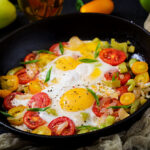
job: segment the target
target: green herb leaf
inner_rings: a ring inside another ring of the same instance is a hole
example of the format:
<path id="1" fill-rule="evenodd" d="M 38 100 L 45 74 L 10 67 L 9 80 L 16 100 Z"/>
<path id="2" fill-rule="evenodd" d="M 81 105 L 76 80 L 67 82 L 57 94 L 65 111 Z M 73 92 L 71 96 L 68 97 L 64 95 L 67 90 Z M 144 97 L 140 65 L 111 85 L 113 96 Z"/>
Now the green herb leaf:
<path id="1" fill-rule="evenodd" d="M 44 108 L 30 108 L 26 110 L 29 111 L 37 111 L 35 112 L 41 111 L 45 111 L 49 108 L 51 107 L 46 107 Z"/>
<path id="2" fill-rule="evenodd" d="M 62 55 L 64 54 L 64 50 L 63 45 L 60 41 L 59 44 L 59 48 Z"/>
<path id="3" fill-rule="evenodd" d="M 116 72 L 117 79 L 119 76 L 119 72 Z"/>
<path id="4" fill-rule="evenodd" d="M 48 70 L 48 71 L 46 75 L 45 83 L 49 81 L 50 79 L 52 67 Z"/>
<path id="5" fill-rule="evenodd" d="M 0 113 L 6 116 L 7 117 L 15 117 L 6 112 L 2 111 L 0 111 Z"/>
<path id="6" fill-rule="evenodd" d="M 93 63 L 98 61 L 99 60 L 91 59 L 81 59 L 78 61 L 86 63 Z"/>
<path id="7" fill-rule="evenodd" d="M 38 53 L 43 53 L 54 54 L 54 53 L 47 50 L 39 50 Z"/>
<path id="8" fill-rule="evenodd" d="M 95 60 L 99 55 L 100 51 L 99 49 L 101 45 L 100 46 L 100 41 L 97 45 L 94 55 Z"/>
<path id="9" fill-rule="evenodd" d="M 39 62 L 41 60 L 30 60 L 32 61 L 20 62 L 20 64 L 29 64 Z"/>
<path id="10" fill-rule="evenodd" d="M 96 94 L 94 91 L 88 88 L 86 89 L 92 94 L 95 99 L 98 106 L 100 105 L 98 96 Z"/>
<path id="11" fill-rule="evenodd" d="M 77 11 L 80 11 L 80 9 L 84 4 L 82 0 L 76 0 L 76 7 Z"/>
<path id="12" fill-rule="evenodd" d="M 100 128 L 96 127 L 86 125 L 86 126 L 83 125 L 75 128 L 78 130 L 85 130 L 86 129 L 90 131 L 97 130 Z"/>
<path id="13" fill-rule="evenodd" d="M 114 73 L 112 77 L 112 81 L 115 81 L 117 76 L 117 79 L 119 77 L 119 73 L 117 72 L 115 73 Z"/>
<path id="14" fill-rule="evenodd" d="M 115 81 L 115 73 L 112 77 L 112 81 Z"/>
<path id="15" fill-rule="evenodd" d="M 130 105 L 122 105 L 120 106 L 113 106 L 107 107 L 107 109 L 111 108 L 114 109 L 125 108 L 126 109 L 132 106 Z"/>

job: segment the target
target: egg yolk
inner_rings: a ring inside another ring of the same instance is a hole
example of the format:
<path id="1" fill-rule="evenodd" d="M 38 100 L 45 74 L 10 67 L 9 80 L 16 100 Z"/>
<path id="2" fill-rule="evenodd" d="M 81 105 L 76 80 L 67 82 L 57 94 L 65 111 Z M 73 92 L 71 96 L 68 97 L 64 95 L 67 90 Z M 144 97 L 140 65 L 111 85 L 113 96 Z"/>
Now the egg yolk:
<path id="1" fill-rule="evenodd" d="M 94 98 L 92 94 L 86 89 L 82 88 L 76 88 L 72 89 L 68 91 L 65 93 L 64 94 L 61 98 L 60 101 L 60 105 L 63 110 L 73 112 L 84 110 L 88 108 L 93 104 L 95 99 Z"/>
<path id="2" fill-rule="evenodd" d="M 98 68 L 94 68 L 93 72 L 91 73 L 89 77 L 90 77 L 91 80 L 93 80 L 99 77 L 101 73 L 101 70 Z"/>
<path id="3" fill-rule="evenodd" d="M 87 58 L 91 59 L 94 58 L 94 53 L 96 49 L 98 43 L 96 42 L 88 42 L 86 43 L 80 42 L 79 38 L 78 40 L 75 38 L 71 40 L 70 43 L 71 47 L 69 47 L 70 50 L 75 51 L 79 51 L 81 54 L 83 58 Z"/>
<path id="4" fill-rule="evenodd" d="M 59 58 L 56 62 L 56 68 L 57 68 L 64 71 L 71 70 L 75 69 L 80 63 L 79 61 L 70 56 L 66 56 Z"/>
<path id="5" fill-rule="evenodd" d="M 85 57 L 90 58 L 94 58 L 94 53 L 97 46 L 97 43 L 91 42 L 87 42 L 89 43 L 85 43 L 79 46 L 78 49 L 84 58 Z"/>

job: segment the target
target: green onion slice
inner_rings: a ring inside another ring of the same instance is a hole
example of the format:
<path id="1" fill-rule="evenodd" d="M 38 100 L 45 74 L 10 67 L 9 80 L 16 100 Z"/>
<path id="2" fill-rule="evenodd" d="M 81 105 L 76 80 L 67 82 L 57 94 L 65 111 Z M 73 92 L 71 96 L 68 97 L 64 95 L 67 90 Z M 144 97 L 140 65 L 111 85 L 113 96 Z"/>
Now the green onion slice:
<path id="1" fill-rule="evenodd" d="M 119 75 L 119 73 L 117 72 L 115 73 L 114 73 L 112 77 L 112 81 L 115 81 L 116 77 L 115 79 L 116 75 L 118 79 Z"/>
<path id="2" fill-rule="evenodd" d="M 100 105 L 98 96 L 96 94 L 92 89 L 87 88 L 88 91 L 92 94 L 95 99 L 98 106 Z"/>
<path id="3" fill-rule="evenodd" d="M 93 63 L 98 61 L 99 60 L 91 59 L 81 59 L 78 61 L 85 63 Z"/>
<path id="4" fill-rule="evenodd" d="M 51 107 L 46 107 L 44 108 L 30 108 L 26 110 L 29 111 L 33 111 L 37 112 L 41 111 L 45 111 L 49 108 Z"/>
<path id="5" fill-rule="evenodd" d="M 41 60 L 30 60 L 32 61 L 20 62 L 20 64 L 29 64 L 39 62 Z"/>
<path id="6" fill-rule="evenodd" d="M 99 49 L 101 45 L 100 46 L 100 41 L 97 45 L 94 55 L 95 60 L 99 55 L 100 51 Z"/>
<path id="7" fill-rule="evenodd" d="M 51 74 L 52 66 L 51 67 L 48 71 L 46 75 L 45 83 L 49 81 L 50 79 Z"/>
<path id="8" fill-rule="evenodd" d="M 62 55 L 64 54 L 64 48 L 62 42 L 59 42 L 59 48 Z"/>
<path id="9" fill-rule="evenodd" d="M 53 52 L 46 50 L 39 50 L 38 53 L 43 53 L 54 54 Z"/>
<path id="10" fill-rule="evenodd" d="M 112 106 L 106 108 L 109 109 L 111 108 L 114 109 L 124 108 L 126 109 L 132 106 L 130 105 L 123 105 L 119 106 Z"/>
<path id="11" fill-rule="evenodd" d="M 7 117 L 15 117 L 6 112 L 2 111 L 0 111 L 0 113 L 6 116 Z"/>

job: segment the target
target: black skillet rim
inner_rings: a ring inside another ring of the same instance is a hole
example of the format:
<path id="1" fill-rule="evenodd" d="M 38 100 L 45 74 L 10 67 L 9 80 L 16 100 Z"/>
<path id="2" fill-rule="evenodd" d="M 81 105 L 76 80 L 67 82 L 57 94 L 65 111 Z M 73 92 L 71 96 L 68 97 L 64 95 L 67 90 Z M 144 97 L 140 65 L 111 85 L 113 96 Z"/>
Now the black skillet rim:
<path id="1" fill-rule="evenodd" d="M 2 122 L 0 122 L 0 126 L 1 125 L 11 130 L 16 133 L 23 134 L 29 136 L 35 137 L 37 138 L 54 139 L 62 139 L 66 138 L 67 139 L 79 137 L 83 137 L 92 135 L 97 134 L 101 134 L 99 133 L 104 132 L 112 128 L 114 128 L 118 127 L 124 123 L 133 120 L 131 119 L 137 116 L 137 115 L 141 113 L 145 110 L 150 106 L 150 101 L 147 101 L 141 108 L 131 115 L 125 119 L 122 120 L 110 126 L 106 127 L 105 128 L 90 132 L 82 134 L 78 134 L 67 136 L 50 136 L 34 134 L 17 129 L 10 125 L 8 125 Z M 133 26 L 138 29 L 139 29 L 143 32 L 149 36 L 150 36 L 150 33 L 148 31 L 136 24 L 132 21 L 127 20 L 123 18 L 111 15 L 100 14 L 94 13 L 83 13 L 85 14 L 77 13 L 73 13 L 71 14 L 56 16 L 42 20 L 28 24 L 16 30 L 4 37 L 5 38 L 0 39 L 0 44 L 6 39 L 13 36 L 15 34 L 35 24 L 42 24 L 44 22 L 56 20 L 60 18 L 67 17 L 71 17 L 76 16 L 81 17 L 88 16 L 90 17 L 98 15 L 97 16 L 97 17 L 101 16 L 109 18 L 112 18 L 120 21 L 125 22 Z"/>

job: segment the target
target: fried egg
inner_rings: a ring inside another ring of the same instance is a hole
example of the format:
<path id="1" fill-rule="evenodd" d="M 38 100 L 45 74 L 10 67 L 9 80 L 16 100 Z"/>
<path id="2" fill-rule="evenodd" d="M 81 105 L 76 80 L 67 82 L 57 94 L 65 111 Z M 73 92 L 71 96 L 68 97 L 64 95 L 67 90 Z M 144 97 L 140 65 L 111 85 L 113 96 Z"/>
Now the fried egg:
<path id="1" fill-rule="evenodd" d="M 52 101 L 51 108 L 55 109 L 57 113 L 57 116 L 54 116 L 46 112 L 39 112 L 40 117 L 45 120 L 47 124 L 54 119 L 60 116 L 66 116 L 73 120 L 76 126 L 84 125 L 88 125 L 97 126 L 98 122 L 95 115 L 92 110 L 92 106 L 95 100 L 93 96 L 86 88 L 90 88 L 95 91 L 97 95 L 105 95 L 104 91 L 98 91 L 101 82 L 104 78 L 105 73 L 110 70 L 116 69 L 116 67 L 110 65 L 104 62 L 99 58 L 97 58 L 98 61 L 94 63 L 84 63 L 80 62 L 79 58 L 92 58 L 94 51 L 96 47 L 96 44 L 92 44 L 88 41 L 85 42 L 75 49 L 65 48 L 64 54 L 55 58 L 54 56 L 50 62 L 46 62 L 46 66 L 44 63 L 40 63 L 41 66 L 45 65 L 40 73 L 39 72 L 38 78 L 44 82 L 48 70 L 52 67 L 50 79 L 42 92 L 46 92 Z M 19 98 L 15 98 L 12 102 L 14 106 L 18 106 L 20 102 L 21 105 L 27 106 L 27 104 L 30 99 L 26 99 L 25 101 L 19 100 Z M 90 117 L 86 122 L 82 119 L 81 112 L 89 113 Z M 110 88 L 110 97 L 115 91 Z"/>

